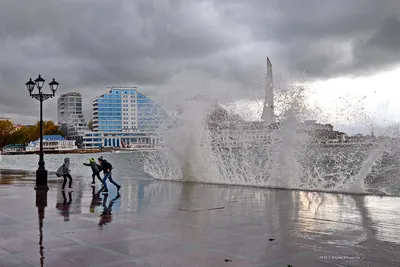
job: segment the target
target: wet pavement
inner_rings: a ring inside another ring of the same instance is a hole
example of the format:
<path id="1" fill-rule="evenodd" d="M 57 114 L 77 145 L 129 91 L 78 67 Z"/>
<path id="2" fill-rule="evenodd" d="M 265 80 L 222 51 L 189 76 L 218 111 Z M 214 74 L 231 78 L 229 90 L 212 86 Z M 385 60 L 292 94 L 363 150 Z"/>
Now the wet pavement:
<path id="1" fill-rule="evenodd" d="M 364 196 L 253 188 L 153 181 L 118 180 L 123 186 L 120 197 L 112 186 L 108 197 L 96 195 L 90 186 L 91 177 L 81 177 L 74 180 L 74 192 L 61 193 L 61 183 L 51 182 L 48 193 L 36 193 L 33 188 L 34 178 L 12 173 L 1 175 L 0 195 L 0 267 L 15 267 L 25 266 L 124 267 L 138 266 L 149 267 L 178 267 L 182 266 L 199 267 L 217 267 L 221 266 L 236 267 L 260 267 L 365 266 L 400 266 L 400 198 Z"/>

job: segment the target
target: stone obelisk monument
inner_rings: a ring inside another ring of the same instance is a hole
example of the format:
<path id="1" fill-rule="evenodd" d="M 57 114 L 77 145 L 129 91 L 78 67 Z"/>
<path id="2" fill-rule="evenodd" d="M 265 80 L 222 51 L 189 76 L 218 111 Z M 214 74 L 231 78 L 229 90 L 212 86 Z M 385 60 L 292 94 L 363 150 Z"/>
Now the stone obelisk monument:
<path id="1" fill-rule="evenodd" d="M 274 103 L 273 84 L 272 65 L 268 57 L 267 58 L 267 68 L 266 81 L 265 96 L 262 114 L 261 119 L 270 124 L 275 122 L 274 109 Z"/>

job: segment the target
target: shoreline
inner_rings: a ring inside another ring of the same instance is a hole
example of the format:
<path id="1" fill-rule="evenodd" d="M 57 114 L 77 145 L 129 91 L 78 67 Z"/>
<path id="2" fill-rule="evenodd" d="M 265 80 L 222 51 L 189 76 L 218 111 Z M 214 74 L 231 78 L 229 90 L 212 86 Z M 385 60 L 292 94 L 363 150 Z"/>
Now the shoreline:
<path id="1" fill-rule="evenodd" d="M 104 149 L 102 150 L 98 149 L 94 150 L 82 149 L 77 149 L 75 150 L 69 150 L 49 151 L 44 151 L 44 154 L 87 154 L 105 152 L 110 152 L 113 150 L 108 150 Z M 18 152 L 5 152 L 7 153 L 2 152 L 1 155 L 37 155 L 41 152 L 39 151 L 22 151 Z"/>
<path id="2" fill-rule="evenodd" d="M 0 168 L 0 175 L 34 175 L 36 174 L 36 170 L 28 170 L 10 169 L 6 169 Z M 48 173 L 48 175 L 54 175 L 57 173 L 53 171 L 47 171 Z"/>
<path id="3" fill-rule="evenodd" d="M 373 192 L 369 191 L 364 193 L 355 193 L 343 191 L 333 190 L 312 189 L 296 188 L 272 187 L 257 185 L 229 184 L 219 183 L 203 182 L 179 180 L 167 180 L 152 178 L 155 181 L 175 183 L 186 184 L 199 184 L 222 187 L 228 187 L 251 188 L 256 188 L 277 191 L 285 191 L 317 193 L 324 193 L 340 195 L 368 196 L 382 197 L 391 198 L 400 198 L 400 196 L 384 193 Z M 31 176 L 36 174 L 36 170 L 26 170 L 8 169 L 4 169 L 0 168 L 0 175 L 16 175 L 20 176 L 24 175 Z M 52 171 L 48 171 L 48 175 L 55 175 L 56 172 Z"/>
<path id="4" fill-rule="evenodd" d="M 108 153 L 133 152 L 142 152 L 158 150 L 164 150 L 168 148 L 165 148 L 144 147 L 142 148 L 114 148 L 92 149 L 81 149 L 71 150 L 49 151 L 44 151 L 44 155 L 57 154 L 87 154 Z M 8 153 L 1 152 L 0 155 L 5 155 L 9 156 L 16 155 L 39 155 L 39 151 L 22 151 L 18 152 L 6 152 Z"/>

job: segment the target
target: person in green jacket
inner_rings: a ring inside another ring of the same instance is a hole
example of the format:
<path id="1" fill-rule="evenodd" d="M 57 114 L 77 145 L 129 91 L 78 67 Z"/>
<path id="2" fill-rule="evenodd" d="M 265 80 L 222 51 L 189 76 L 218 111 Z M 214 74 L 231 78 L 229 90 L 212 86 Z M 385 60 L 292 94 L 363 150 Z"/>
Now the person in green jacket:
<path id="1" fill-rule="evenodd" d="M 83 163 L 83 165 L 88 166 L 90 166 L 92 170 L 92 185 L 95 185 L 95 177 L 97 177 L 100 182 L 104 185 L 103 181 L 100 176 L 101 168 L 99 164 L 97 164 L 96 160 L 94 158 L 90 158 L 89 161 L 89 163 Z"/>

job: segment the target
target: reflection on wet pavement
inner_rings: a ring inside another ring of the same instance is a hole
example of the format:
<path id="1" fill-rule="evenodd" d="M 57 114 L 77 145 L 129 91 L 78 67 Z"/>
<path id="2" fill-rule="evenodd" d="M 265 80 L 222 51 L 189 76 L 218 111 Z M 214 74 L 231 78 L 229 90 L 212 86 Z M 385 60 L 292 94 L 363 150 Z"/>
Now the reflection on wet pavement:
<path id="1" fill-rule="evenodd" d="M 19 175 L 15 175 L 0 186 L 0 266 L 75 266 L 119 267 L 128 266 L 208 266 L 250 266 L 254 267 L 283 266 L 368 266 L 400 266 L 400 227 L 397 222 L 400 218 L 400 203 L 398 198 L 321 193 L 185 183 L 140 181 L 128 179 L 120 181 L 123 185 L 120 196 L 113 187 L 107 196 L 90 186 L 91 177 L 77 177 L 74 182 L 74 192 L 61 192 L 61 183 L 52 183 L 47 193 L 33 191 L 33 179 L 24 179 L 23 183 L 18 183 Z"/>

